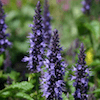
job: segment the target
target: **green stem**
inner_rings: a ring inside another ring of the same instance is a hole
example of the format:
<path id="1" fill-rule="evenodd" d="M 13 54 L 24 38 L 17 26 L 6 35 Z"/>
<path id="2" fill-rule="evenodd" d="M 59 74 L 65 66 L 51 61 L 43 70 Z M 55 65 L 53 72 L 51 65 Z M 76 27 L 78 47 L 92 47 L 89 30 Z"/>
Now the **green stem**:
<path id="1" fill-rule="evenodd" d="M 38 84 L 38 73 L 36 73 L 36 90 L 37 94 L 36 99 L 38 100 L 38 96 L 39 92 L 38 89 L 39 85 Z"/>

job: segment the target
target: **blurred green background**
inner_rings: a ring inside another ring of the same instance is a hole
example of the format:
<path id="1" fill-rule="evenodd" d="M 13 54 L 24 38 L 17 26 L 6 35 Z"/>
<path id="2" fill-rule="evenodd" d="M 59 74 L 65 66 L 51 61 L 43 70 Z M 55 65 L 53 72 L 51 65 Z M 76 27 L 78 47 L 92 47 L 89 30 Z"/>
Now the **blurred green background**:
<path id="1" fill-rule="evenodd" d="M 80 43 L 83 42 L 85 46 L 86 52 L 86 62 L 90 69 L 89 89 L 89 98 L 93 98 L 91 96 L 97 100 L 99 100 L 100 98 L 100 47 L 100 1 L 98 0 L 92 0 L 91 6 L 90 15 L 86 15 L 81 12 L 81 7 L 82 9 L 81 1 L 83 0 L 49 0 L 51 18 L 52 18 L 51 22 L 52 30 L 57 29 L 58 29 L 59 33 L 60 40 L 61 46 L 62 46 L 64 51 L 62 52 L 64 59 L 65 57 L 65 62 L 69 64 L 67 68 L 65 77 L 64 77 L 66 84 L 67 91 L 63 95 L 64 100 L 73 100 L 72 92 L 73 93 L 74 92 L 73 81 L 70 81 L 70 80 L 69 76 L 74 73 L 70 70 L 72 69 L 72 65 L 76 65 L 74 64 L 77 63 L 78 56 L 76 55 L 79 53 Z M 29 24 L 33 24 L 33 22 L 34 10 L 38 0 L 1 0 L 4 4 L 4 8 L 6 16 L 6 20 L 5 21 L 8 27 L 6 33 L 10 33 L 10 37 L 9 40 L 13 43 L 12 47 L 7 50 L 5 54 L 0 55 L 0 77 L 4 85 L 0 88 L 2 89 L 7 86 L 5 85 L 8 78 L 8 75 L 16 84 L 16 82 L 20 82 L 24 80 L 32 81 L 32 85 L 34 83 L 35 85 L 35 74 L 30 74 L 27 68 L 26 67 L 27 63 L 20 62 L 25 55 L 28 55 L 28 50 L 29 46 L 28 39 L 25 37 L 28 36 L 28 33 L 32 32 L 30 27 L 28 27 Z M 32 98 L 32 95 L 35 100 L 36 93 L 33 88 L 33 94 L 28 93 Z M 42 14 L 43 12 L 44 0 L 40 0 L 41 2 Z M 7 98 L 6 97 L 10 100 L 15 100 L 15 99 L 9 98 L 6 96 L 3 98 Z M 6 64 L 7 61 L 12 63 L 10 63 Z M 18 97 L 19 96 L 17 95 L 16 99 Z M 91 88 L 93 92 L 91 92 Z M 41 99 L 39 98 L 39 100 L 43 100 Z M 27 99 L 25 100 L 29 100 L 31 99 Z M 34 78 L 33 79 L 33 80 L 30 79 Z M 33 87 L 29 88 L 32 89 L 32 88 Z M 40 95 L 41 97 L 41 92 Z M 22 99 L 17 99 L 20 100 Z M 91 100 L 93 99 L 88 99 Z"/>

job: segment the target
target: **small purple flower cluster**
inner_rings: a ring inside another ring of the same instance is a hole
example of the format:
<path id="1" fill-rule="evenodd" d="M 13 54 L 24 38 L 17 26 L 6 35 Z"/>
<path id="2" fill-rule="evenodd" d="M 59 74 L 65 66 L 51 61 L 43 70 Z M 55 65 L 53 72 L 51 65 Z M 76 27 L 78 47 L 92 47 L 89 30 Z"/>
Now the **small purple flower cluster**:
<path id="1" fill-rule="evenodd" d="M 27 67 L 33 72 L 40 72 L 41 68 L 41 67 L 43 64 L 43 57 L 45 44 L 43 40 L 43 30 L 42 21 L 41 10 L 40 6 L 41 8 L 40 2 L 38 1 L 35 12 L 36 13 L 34 17 L 34 26 L 33 24 L 29 25 L 32 27 L 33 34 L 31 33 L 30 32 L 30 36 L 28 36 L 30 39 L 30 44 L 29 57 L 26 57 L 26 55 L 22 61 L 24 62 L 28 61 L 28 66 Z"/>
<path id="2" fill-rule="evenodd" d="M 8 46 L 11 46 L 11 42 L 9 42 L 7 38 L 9 35 L 10 34 L 5 34 L 7 26 L 5 23 L 5 18 L 4 11 L 2 7 L 3 5 L 1 1 L 1 0 L 0 1 L 0 54 L 2 54 Z"/>
<path id="3" fill-rule="evenodd" d="M 78 57 L 79 59 L 77 64 L 76 65 L 76 69 L 74 66 L 75 76 L 72 76 L 72 79 L 75 79 L 75 82 L 73 84 L 75 88 L 76 92 L 75 90 L 74 96 L 75 100 L 87 100 L 88 94 L 87 96 L 88 84 L 89 78 L 88 80 L 89 76 L 89 70 L 86 65 L 85 58 L 85 53 L 84 55 L 85 49 L 84 51 L 84 46 L 82 43 L 81 46 L 80 53 Z"/>
<path id="4" fill-rule="evenodd" d="M 81 2 L 83 6 L 84 7 L 80 10 L 85 14 L 90 14 L 90 10 L 91 2 L 93 0 L 84 0 Z"/>
<path id="5" fill-rule="evenodd" d="M 63 49 L 60 48 L 58 34 L 58 32 L 55 28 L 54 33 L 51 43 L 50 49 L 49 49 L 47 54 L 47 58 L 44 62 L 44 63 L 46 67 L 47 72 L 43 72 L 42 81 L 41 83 L 42 85 L 43 96 L 47 97 L 46 98 L 46 100 L 55 100 L 53 99 L 58 100 L 62 100 L 62 92 L 64 84 L 63 76 L 65 73 L 65 66 L 66 68 L 64 61 L 63 63 L 60 51 Z"/>
<path id="6" fill-rule="evenodd" d="M 52 33 L 51 28 L 50 21 L 51 21 L 49 9 L 48 0 L 45 0 L 44 9 L 43 23 L 44 35 L 44 40 L 45 44 L 48 44 L 46 45 L 48 49 L 49 43 L 50 45 L 51 33 Z"/>

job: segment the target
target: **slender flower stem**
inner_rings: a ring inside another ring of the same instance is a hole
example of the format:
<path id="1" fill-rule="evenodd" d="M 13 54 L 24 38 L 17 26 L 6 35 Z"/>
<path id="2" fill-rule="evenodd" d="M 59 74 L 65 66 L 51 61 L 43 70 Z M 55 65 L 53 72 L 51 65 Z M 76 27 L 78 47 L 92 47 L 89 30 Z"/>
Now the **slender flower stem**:
<path id="1" fill-rule="evenodd" d="M 39 85 L 39 80 L 38 73 L 36 73 L 36 87 L 37 97 L 36 95 L 37 99 L 38 100 L 39 100 L 38 98 L 39 90 L 38 92 L 39 88 L 38 89 Z"/>

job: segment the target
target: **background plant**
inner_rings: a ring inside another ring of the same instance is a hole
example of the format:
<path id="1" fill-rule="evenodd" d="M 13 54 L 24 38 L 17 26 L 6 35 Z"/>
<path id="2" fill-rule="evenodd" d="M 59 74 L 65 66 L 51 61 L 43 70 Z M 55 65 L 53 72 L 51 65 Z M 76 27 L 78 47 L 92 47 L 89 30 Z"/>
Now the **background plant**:
<path id="1" fill-rule="evenodd" d="M 50 9 L 50 13 L 52 18 L 51 22 L 52 26 L 52 29 L 59 29 L 59 33 L 61 44 L 61 46 L 63 46 L 64 51 L 62 52 L 63 56 L 68 64 L 69 64 L 66 70 L 65 76 L 64 78 L 66 85 L 67 91 L 63 92 L 63 96 L 62 94 L 64 100 L 73 100 L 73 98 L 72 94 L 75 90 L 73 86 L 72 87 L 73 82 L 69 78 L 70 74 L 74 73 L 70 70 L 72 67 L 77 62 L 78 56 L 77 58 L 77 53 L 79 53 L 79 47 L 81 42 L 83 42 L 86 49 L 86 54 L 87 54 L 86 58 L 86 62 L 91 69 L 91 73 L 89 81 L 89 88 L 91 87 L 93 91 L 92 94 L 90 89 L 89 91 L 89 96 L 91 93 L 93 97 L 94 95 L 96 99 L 97 100 L 100 98 L 100 74 L 99 76 L 100 70 L 100 18 L 100 2 L 97 0 L 92 0 L 90 15 L 89 16 L 85 15 L 81 12 L 81 8 L 83 7 L 81 3 L 81 0 L 72 0 L 65 2 L 67 1 L 62 0 L 59 3 L 55 0 L 51 0 L 49 1 Z M 24 95 L 24 93 L 28 95 L 30 98 L 35 99 L 37 94 L 34 87 L 33 87 L 36 83 L 36 78 L 35 74 L 31 74 L 26 68 L 27 63 L 22 63 L 21 61 L 25 54 L 26 56 L 26 51 L 28 50 L 29 44 L 26 42 L 28 41 L 26 37 L 31 30 L 32 29 L 28 27 L 28 24 L 32 23 L 34 14 L 34 10 L 37 2 L 36 0 L 21 0 L 20 2 L 17 0 L 9 0 L 9 2 L 3 7 L 7 15 L 6 19 L 6 23 L 8 27 L 7 29 L 7 33 L 11 33 L 11 35 L 9 39 L 13 44 L 12 48 L 9 49 L 9 53 L 11 62 L 11 66 L 8 66 L 6 72 L 4 72 L 4 63 L 3 63 L 6 58 L 5 54 L 1 55 L 0 56 L 0 86 L 2 83 L 2 89 L 5 88 L 5 89 L 0 91 L 1 94 L 2 92 L 2 97 L 0 94 L 0 98 L 9 100 L 13 99 L 15 100 L 17 94 L 17 99 L 21 100 L 22 96 L 20 92 Z M 32 86 L 29 90 L 19 89 L 19 84 L 23 86 L 21 81 L 28 81 L 24 84 L 31 84 Z M 7 86 L 7 80 L 8 76 L 11 78 L 12 82 L 11 87 Z M 44 100 L 44 98 L 41 98 L 42 93 L 39 92 L 38 97 L 39 95 L 39 100 Z M 12 86 L 15 90 L 14 96 L 15 93 L 15 97 L 9 94 L 13 93 L 12 90 Z M 43 8 L 43 6 L 44 0 L 40 0 Z M 67 10 L 65 10 L 66 5 L 68 5 Z M 13 86 L 17 84 L 16 88 Z"/>

